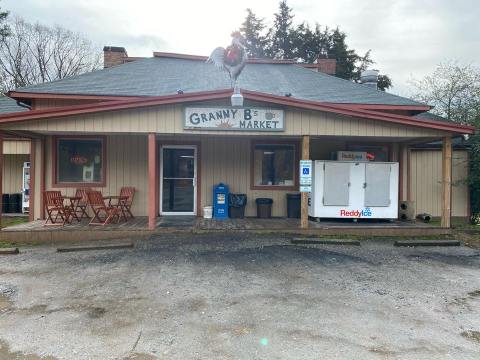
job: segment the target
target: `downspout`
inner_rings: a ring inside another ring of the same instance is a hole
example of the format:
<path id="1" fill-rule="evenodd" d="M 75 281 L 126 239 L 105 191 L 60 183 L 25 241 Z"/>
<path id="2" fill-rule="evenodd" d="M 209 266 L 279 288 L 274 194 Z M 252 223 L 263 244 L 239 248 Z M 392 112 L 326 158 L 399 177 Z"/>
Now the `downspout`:
<path id="1" fill-rule="evenodd" d="M 18 106 L 28 109 L 29 110 L 33 109 L 32 108 L 31 105 L 28 104 L 23 102 L 20 100 L 16 100 L 17 107 Z"/>

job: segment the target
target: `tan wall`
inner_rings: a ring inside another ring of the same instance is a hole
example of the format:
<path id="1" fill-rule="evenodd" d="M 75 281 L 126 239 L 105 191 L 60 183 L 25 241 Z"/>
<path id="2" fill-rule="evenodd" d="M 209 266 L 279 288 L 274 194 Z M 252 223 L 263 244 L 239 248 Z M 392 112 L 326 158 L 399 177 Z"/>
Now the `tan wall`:
<path id="1" fill-rule="evenodd" d="M 258 197 L 269 197 L 274 199 L 273 216 L 286 216 L 286 193 L 293 191 L 275 190 L 250 190 L 250 139 L 239 137 L 231 138 L 219 137 L 201 138 L 201 207 L 212 204 L 212 186 L 222 181 L 229 185 L 232 192 L 239 193 L 246 193 L 248 197 L 246 212 L 247 216 L 256 216 L 256 209 L 254 199 Z M 136 186 L 137 191 L 132 212 L 139 216 L 146 216 L 148 203 L 147 192 L 148 183 L 147 152 L 147 146 L 146 135 L 117 135 L 107 137 L 107 183 L 105 188 L 98 188 L 106 195 L 118 195 L 121 185 Z M 46 143 L 46 189 L 52 189 L 52 138 L 48 137 Z M 59 188 L 65 195 L 73 195 L 76 188 Z M 36 201 L 40 202 L 40 196 L 37 192 Z M 40 215 L 36 211 L 35 218 Z M 158 143 L 163 143 L 161 138 Z"/>
<path id="2" fill-rule="evenodd" d="M 412 187 L 413 200 L 416 202 L 416 213 L 428 213 L 434 216 L 441 216 L 441 203 L 442 199 L 441 194 L 442 154 L 441 150 L 411 150 Z M 468 151 L 453 151 L 452 164 L 452 216 L 464 217 L 468 215 L 468 187 L 466 183 L 468 175 Z"/>
<path id="3" fill-rule="evenodd" d="M 7 194 L 16 193 L 20 193 L 22 188 L 23 163 L 29 161 L 29 155 L 16 155 L 8 154 L 3 156 L 3 168 L 2 185 L 2 189 L 3 193 Z"/>
<path id="4" fill-rule="evenodd" d="M 111 136 L 107 137 L 107 149 L 106 147 L 107 159 L 106 177 L 107 179 L 106 186 L 98 189 L 105 195 L 118 195 L 122 186 L 134 186 L 136 190 L 132 211 L 139 216 L 147 216 L 147 143 L 145 135 L 122 135 L 120 136 Z M 46 178 L 45 185 L 47 190 L 52 189 L 52 138 L 48 137 L 46 143 L 46 169 L 45 174 Z M 76 188 L 54 188 L 60 190 L 69 197 L 74 195 Z M 41 200 L 37 192 L 36 199 Z M 39 217 L 39 213 L 35 212 L 35 217 Z"/>
<path id="5" fill-rule="evenodd" d="M 163 134 L 203 134 L 232 135 L 232 131 L 211 131 L 183 130 L 183 105 L 169 105 L 147 108 L 117 111 L 44 120 L 21 122 L 0 125 L 4 129 L 52 132 L 93 132 L 116 133 L 147 133 L 151 132 Z M 285 111 L 285 131 L 273 134 L 277 136 L 322 135 L 384 137 L 439 137 L 445 134 L 439 131 L 393 124 L 382 121 L 366 120 L 329 113 L 300 110 L 290 108 Z M 236 131 L 235 136 L 272 135 L 272 133 L 264 132 L 244 132 Z"/>
<path id="6" fill-rule="evenodd" d="M 247 216 L 256 216 L 256 210 L 254 199 L 258 197 L 269 197 L 274 199 L 273 216 L 286 216 L 286 193 L 294 191 L 274 190 L 250 190 L 250 173 L 251 139 L 244 137 L 236 137 L 190 137 L 190 141 L 201 141 L 201 207 L 212 204 L 212 186 L 222 181 L 229 185 L 232 192 L 247 194 L 248 202 L 246 212 Z M 145 135 L 116 135 L 107 137 L 107 186 L 99 189 L 106 195 L 118 194 L 121 186 L 135 186 L 137 190 L 133 208 L 134 213 L 140 216 L 147 215 L 148 198 L 147 140 Z M 440 216 L 440 197 L 441 151 L 412 151 L 412 184 L 414 197 L 417 201 L 417 212 L 428 212 L 435 216 Z M 467 162 L 465 151 L 455 151 L 453 167 L 453 216 L 467 216 L 467 188 L 460 180 L 465 179 Z M 314 141 L 311 145 L 311 159 L 327 159 L 331 152 L 342 148 L 346 144 L 341 141 Z M 46 188 L 52 189 L 52 139 L 47 137 L 46 148 Z M 177 138 L 159 138 L 159 143 L 175 140 L 189 141 L 187 137 Z M 69 195 L 74 195 L 75 188 L 62 188 L 61 191 Z"/>
<path id="7" fill-rule="evenodd" d="M 229 185 L 231 193 L 243 193 L 247 194 L 247 199 L 246 216 L 256 216 L 256 211 L 255 198 L 260 197 L 265 197 L 272 198 L 274 202 L 272 210 L 272 216 L 286 216 L 286 193 L 296 191 L 274 190 L 250 190 L 250 159 L 251 153 L 250 140 L 246 138 L 230 138 L 220 137 L 218 138 L 211 138 L 202 140 L 202 174 L 201 189 L 202 207 L 206 205 L 212 205 L 212 193 L 213 185 L 222 182 Z"/>
<path id="8" fill-rule="evenodd" d="M 3 143 L 3 154 L 30 154 L 30 141 L 16 140 L 4 140 Z"/>

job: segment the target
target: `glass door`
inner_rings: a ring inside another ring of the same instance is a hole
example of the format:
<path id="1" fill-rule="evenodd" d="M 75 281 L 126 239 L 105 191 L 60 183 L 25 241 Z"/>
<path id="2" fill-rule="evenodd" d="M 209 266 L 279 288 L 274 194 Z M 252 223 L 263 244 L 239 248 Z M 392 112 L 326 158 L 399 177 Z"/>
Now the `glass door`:
<path id="1" fill-rule="evenodd" d="M 161 157 L 160 206 L 162 215 L 196 215 L 196 175 L 197 151 L 196 146 L 167 145 L 161 147 Z"/>

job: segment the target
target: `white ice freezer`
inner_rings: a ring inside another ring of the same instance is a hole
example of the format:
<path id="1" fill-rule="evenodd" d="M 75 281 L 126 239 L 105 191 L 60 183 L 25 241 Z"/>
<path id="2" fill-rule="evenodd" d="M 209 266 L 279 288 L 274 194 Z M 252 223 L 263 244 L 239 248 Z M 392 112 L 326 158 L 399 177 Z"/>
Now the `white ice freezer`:
<path id="1" fill-rule="evenodd" d="M 398 215 L 398 182 L 399 177 L 398 163 L 390 162 L 321 161 L 314 161 L 312 168 L 312 191 L 309 195 L 309 216 L 317 218 L 337 218 L 396 219 Z"/>

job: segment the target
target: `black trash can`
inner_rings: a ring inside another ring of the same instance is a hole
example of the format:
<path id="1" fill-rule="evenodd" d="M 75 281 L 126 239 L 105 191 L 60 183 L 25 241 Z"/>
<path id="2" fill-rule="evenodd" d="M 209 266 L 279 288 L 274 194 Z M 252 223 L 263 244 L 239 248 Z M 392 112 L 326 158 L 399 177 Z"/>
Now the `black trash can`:
<path id="1" fill-rule="evenodd" d="M 21 213 L 21 205 L 22 195 L 20 194 L 10 194 L 9 211 L 9 213 Z"/>
<path id="2" fill-rule="evenodd" d="M 229 217 L 232 218 L 244 218 L 245 214 L 245 209 L 247 201 L 247 195 L 245 194 L 236 194 L 230 193 L 229 196 Z"/>
<path id="3" fill-rule="evenodd" d="M 290 218 L 300 218 L 301 216 L 301 194 L 299 193 L 291 193 L 286 195 L 287 197 L 287 217 Z"/>
<path id="4" fill-rule="evenodd" d="M 9 208 L 10 196 L 9 194 L 2 194 L 2 213 L 7 213 L 9 212 Z"/>
<path id="5" fill-rule="evenodd" d="M 257 209 L 257 217 L 260 218 L 271 218 L 271 212 L 273 201 L 273 199 L 269 198 L 258 198 L 256 199 Z"/>

